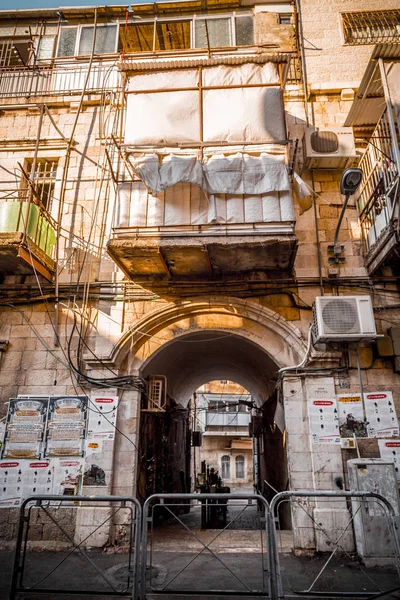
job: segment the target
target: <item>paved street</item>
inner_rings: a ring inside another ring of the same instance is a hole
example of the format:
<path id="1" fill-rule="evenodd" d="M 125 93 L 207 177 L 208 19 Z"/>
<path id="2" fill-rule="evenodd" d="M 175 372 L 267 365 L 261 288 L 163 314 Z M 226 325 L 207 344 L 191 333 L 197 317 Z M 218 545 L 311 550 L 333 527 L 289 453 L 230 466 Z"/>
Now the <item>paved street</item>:
<path id="1" fill-rule="evenodd" d="M 358 569 L 357 565 L 350 566 L 339 558 L 333 560 L 328 574 L 322 578 L 321 585 L 316 590 L 346 590 L 356 592 L 377 592 L 398 586 L 399 582 L 396 572 L 392 569 L 368 569 L 368 578 Z M 240 594 L 245 588 L 230 572 L 209 555 L 203 554 L 172 583 L 170 588 L 196 591 L 213 588 L 237 590 L 237 596 L 232 596 L 232 600 L 237 600 L 244 597 Z M 71 589 L 90 590 L 94 587 L 109 591 L 101 577 L 81 558 L 75 555 L 70 558 L 40 585 L 47 588 L 69 585 Z M 306 589 L 323 564 L 323 557 L 297 558 L 290 554 L 283 554 L 282 560 L 285 589 L 289 591 Z M 219 554 L 220 559 L 247 585 L 253 589 L 258 589 L 262 579 L 262 567 L 260 556 L 247 553 L 238 554 Z M 152 584 L 157 588 L 164 587 L 190 560 L 187 553 L 166 552 L 153 554 Z M 32 552 L 28 554 L 26 566 L 27 577 L 25 583 L 27 587 L 44 578 L 62 559 L 64 554 L 56 552 Z M 111 555 L 100 552 L 89 552 L 90 557 L 94 560 L 105 576 L 116 585 L 121 584 L 126 571 L 127 555 Z M 6 600 L 12 567 L 12 554 L 7 552 L 0 552 L 0 599 Z M 56 593 L 41 595 L 27 593 L 24 597 L 28 599 L 57 599 L 62 597 Z M 399 594 L 385 595 L 381 598 L 388 600 L 399 599 Z M 172 600 L 172 595 L 164 595 L 165 600 Z M 73 596 L 62 596 L 63 600 L 70 600 Z M 85 594 L 85 598 L 91 600 L 92 596 Z M 211 598 L 218 599 L 217 594 Z"/>

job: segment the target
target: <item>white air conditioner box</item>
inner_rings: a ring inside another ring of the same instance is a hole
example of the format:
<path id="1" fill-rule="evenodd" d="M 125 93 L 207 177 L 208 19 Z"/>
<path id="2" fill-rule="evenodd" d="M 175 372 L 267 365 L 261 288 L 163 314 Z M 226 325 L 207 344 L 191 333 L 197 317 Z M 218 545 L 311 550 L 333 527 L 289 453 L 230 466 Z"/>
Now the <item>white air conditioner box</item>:
<path id="1" fill-rule="evenodd" d="M 316 128 L 310 127 L 305 130 L 303 141 L 304 167 L 310 169 L 344 169 L 355 165 L 358 157 L 356 152 L 353 131 L 351 127 Z"/>
<path id="2" fill-rule="evenodd" d="M 373 340 L 377 337 L 371 297 L 367 296 L 330 296 L 316 297 L 313 308 L 314 325 L 313 323 L 314 343 L 345 342 L 349 342 Z"/>

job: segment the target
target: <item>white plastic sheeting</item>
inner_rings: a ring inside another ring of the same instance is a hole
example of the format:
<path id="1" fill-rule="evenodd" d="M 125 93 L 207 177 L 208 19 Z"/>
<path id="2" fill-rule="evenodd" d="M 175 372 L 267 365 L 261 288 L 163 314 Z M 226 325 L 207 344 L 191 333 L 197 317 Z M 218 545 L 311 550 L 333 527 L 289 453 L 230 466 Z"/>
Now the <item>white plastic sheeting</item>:
<path id="1" fill-rule="evenodd" d="M 271 192 L 291 190 L 284 154 L 269 154 L 265 153 L 255 156 L 244 153 L 236 153 L 232 155 L 216 154 L 205 158 L 201 161 L 197 156 L 182 156 L 171 154 L 165 157 L 151 154 L 135 159 L 131 159 L 132 166 L 139 177 L 153 193 L 158 193 L 180 182 L 192 183 L 200 187 L 209 194 L 265 194 Z"/>
<path id="2" fill-rule="evenodd" d="M 128 87 L 125 144 L 135 146 L 151 146 L 205 143 L 261 143 L 280 142 L 286 139 L 282 93 L 280 86 L 277 65 L 272 63 L 263 64 L 246 64 L 238 66 L 220 66 L 173 71 L 173 70 L 129 76 Z M 202 77 L 201 85 L 206 89 L 201 90 L 199 83 Z M 255 87 L 229 87 L 246 85 Z M 263 87 L 266 83 L 274 87 Z"/>
<path id="3" fill-rule="evenodd" d="M 207 197 L 201 188 L 195 185 L 186 183 L 179 183 L 156 195 L 152 194 L 142 182 L 123 183 L 119 187 L 119 213 L 116 226 L 123 227 L 148 227 L 210 224 L 215 223 L 276 223 L 294 220 L 293 205 L 291 193 L 286 191 L 252 195 L 212 194 Z"/>

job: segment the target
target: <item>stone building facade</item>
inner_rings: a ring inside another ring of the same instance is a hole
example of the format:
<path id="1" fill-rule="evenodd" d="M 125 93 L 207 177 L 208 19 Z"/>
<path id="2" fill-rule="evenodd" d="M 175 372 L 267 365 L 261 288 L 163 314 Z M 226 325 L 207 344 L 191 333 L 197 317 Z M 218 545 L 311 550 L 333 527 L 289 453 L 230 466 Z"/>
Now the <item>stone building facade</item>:
<path id="1" fill-rule="evenodd" d="M 6 417 L 8 399 L 22 395 L 54 397 L 79 396 L 119 398 L 114 439 L 102 440 L 101 461 L 105 484 L 83 486 L 83 494 L 147 495 L 159 485 L 155 455 L 166 463 L 173 457 L 172 491 L 188 491 L 191 487 L 188 400 L 199 386 L 216 379 L 229 379 L 245 387 L 264 414 L 256 437 L 263 437 L 258 483 L 271 476 L 279 489 L 337 489 L 339 480 L 346 486 L 346 460 L 356 457 L 355 450 L 311 441 L 308 411 L 309 399 L 361 393 L 390 391 L 400 411 L 397 338 L 399 296 L 397 245 L 399 155 L 395 139 L 400 99 L 394 78 L 400 40 L 396 28 L 379 28 L 379 14 L 384 10 L 398 24 L 398 2 L 365 0 L 361 17 L 358 2 L 333 0 L 325 4 L 323 18 L 314 0 L 295 3 L 239 2 L 193 7 L 183 2 L 154 10 L 154 4 L 126 7 L 72 8 L 61 11 L 0 11 L 0 125 L 0 303 L 0 409 Z M 307 363 L 293 371 L 305 358 L 314 298 L 371 295 L 379 341 L 354 345 L 312 348 Z M 339 233 L 340 254 L 330 251 L 343 202 L 339 186 L 345 164 L 328 169 L 317 162 L 310 170 L 303 140 L 307 127 L 333 129 L 353 126 L 357 159 L 365 172 L 359 195 L 349 201 Z M 302 527 L 294 518 L 296 546 L 325 549 L 312 527 Z M 274 425 L 277 383 L 285 414 L 286 446 Z M 368 437 L 357 442 L 362 457 L 379 457 L 378 438 Z M 93 522 L 93 514 L 78 510 L 76 536 L 81 540 Z M 388 141 L 372 162 L 375 131 L 384 125 Z M 297 202 L 291 190 L 294 172 L 300 174 L 308 193 Z M 98 532 L 97 544 L 102 546 L 120 535 L 118 525 Z M 164 382 L 156 409 L 148 384 L 153 379 Z M 332 530 L 349 520 L 344 506 L 331 519 Z M 13 509 L 3 508 L 3 522 L 16 523 Z M 37 536 L 48 540 L 54 534 L 39 523 Z M 371 72 L 380 75 L 380 89 L 372 89 Z M 144 473 L 145 460 L 153 461 Z"/>

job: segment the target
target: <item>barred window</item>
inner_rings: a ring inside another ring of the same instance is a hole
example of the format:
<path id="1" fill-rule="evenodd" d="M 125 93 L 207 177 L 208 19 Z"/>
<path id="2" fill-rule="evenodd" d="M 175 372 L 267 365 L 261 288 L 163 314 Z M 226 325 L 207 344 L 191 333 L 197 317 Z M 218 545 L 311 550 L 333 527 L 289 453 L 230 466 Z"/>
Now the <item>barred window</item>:
<path id="1" fill-rule="evenodd" d="M 389 10 L 350 12 L 345 12 L 341 14 L 345 43 L 351 45 L 372 44 L 388 42 L 400 42 L 400 10 Z"/>
<path id="2" fill-rule="evenodd" d="M 39 201 L 50 213 L 56 179 L 56 175 L 58 164 L 58 160 L 44 159 L 37 159 L 35 171 L 33 172 L 33 159 L 28 159 L 26 163 L 27 172 L 35 186 L 36 194 L 37 192 L 36 200 Z M 23 181 L 23 189 L 29 189 L 27 183 Z"/>

